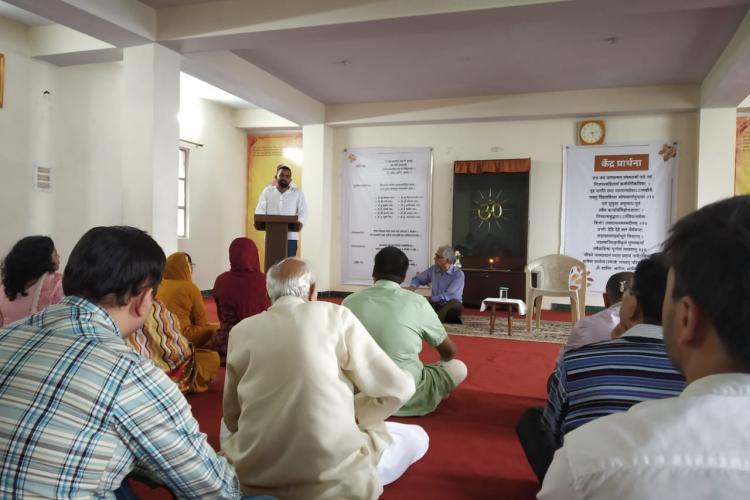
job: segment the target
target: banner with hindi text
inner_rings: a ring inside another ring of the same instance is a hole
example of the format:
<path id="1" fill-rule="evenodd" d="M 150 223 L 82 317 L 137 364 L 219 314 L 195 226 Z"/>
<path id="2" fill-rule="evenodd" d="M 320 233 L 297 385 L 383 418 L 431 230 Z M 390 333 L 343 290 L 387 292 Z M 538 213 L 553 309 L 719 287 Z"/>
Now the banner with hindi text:
<path id="1" fill-rule="evenodd" d="M 561 253 L 574 257 L 586 263 L 591 292 L 603 292 L 607 281 L 612 274 L 621 271 L 632 271 L 644 255 L 658 251 L 672 222 L 677 162 L 677 143 L 660 141 L 633 145 L 564 146 L 561 236 Z"/>
<path id="2" fill-rule="evenodd" d="M 431 264 L 430 231 L 432 171 L 432 148 L 353 148 L 343 151 L 344 192 L 342 282 L 349 284 L 372 284 L 373 259 L 378 250 L 386 246 L 396 246 L 406 253 L 410 261 L 410 267 L 406 276 L 413 276 L 417 270 L 423 270 Z"/>

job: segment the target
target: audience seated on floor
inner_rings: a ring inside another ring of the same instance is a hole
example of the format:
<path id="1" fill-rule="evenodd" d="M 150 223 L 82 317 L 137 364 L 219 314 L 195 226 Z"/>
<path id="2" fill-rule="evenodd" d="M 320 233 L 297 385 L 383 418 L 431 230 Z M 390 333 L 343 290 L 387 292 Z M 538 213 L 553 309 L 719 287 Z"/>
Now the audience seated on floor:
<path id="1" fill-rule="evenodd" d="M 63 298 L 62 275 L 58 272 L 60 261 L 58 253 L 51 238 L 44 236 L 29 236 L 18 241 L 4 259 L 0 268 L 0 274 L 2 278 L 2 287 L 0 287 L 0 327 L 29 316 L 52 304 L 59 302 Z"/>
<path id="2" fill-rule="evenodd" d="M 524 413 L 518 423 L 517 432 L 527 458 L 539 480 L 543 479 L 555 452 L 563 444 L 563 436 L 590 421 L 613 413 L 624 412 L 638 402 L 677 396 L 685 386 L 684 379 L 667 356 L 661 329 L 663 300 L 667 277 L 667 267 L 662 255 L 654 254 L 639 262 L 634 274 L 632 287 L 625 290 L 620 311 L 620 322 L 624 333 L 618 338 L 567 351 L 560 357 L 550 382 L 548 400 L 545 408 L 531 408 Z"/>
<path id="3" fill-rule="evenodd" d="M 750 497 L 750 434 L 747 429 L 747 417 L 750 412 L 750 262 L 750 196 L 740 196 L 708 205 L 678 221 L 673 227 L 664 247 L 669 264 L 669 274 L 663 309 L 664 339 L 669 356 L 689 383 L 680 396 L 637 404 L 625 412 L 598 419 L 566 435 L 564 446 L 556 452 L 538 499 L 608 499 L 637 500 L 692 499 L 733 500 Z"/>
<path id="4" fill-rule="evenodd" d="M 265 276 L 261 271 L 257 246 L 253 241 L 243 236 L 232 241 L 229 248 L 230 270 L 219 275 L 216 280 L 213 289 L 213 297 L 216 304 L 220 326 L 213 340 L 212 348 L 219 353 L 223 362 L 225 362 L 229 332 L 239 321 L 264 311 L 271 305 L 267 294 Z"/>
<path id="5" fill-rule="evenodd" d="M 151 309 L 152 296 L 161 279 L 165 257 L 159 245 L 143 231 L 127 227 L 99 227 L 89 230 L 73 248 L 62 280 L 66 296 L 62 301 L 0 331 L 0 417 L 4 431 L 0 433 L 0 498 L 113 498 L 125 478 L 136 467 L 149 471 L 163 482 L 180 498 L 240 498 L 239 485 L 232 467 L 209 446 L 178 387 L 154 364 L 135 353 L 123 340 L 143 324 Z"/>
<path id="6" fill-rule="evenodd" d="M 611 339 L 611 334 L 620 322 L 620 312 L 621 302 L 624 291 L 632 285 L 633 277 L 633 272 L 620 272 L 611 276 L 606 283 L 603 297 L 605 309 L 597 313 L 579 320 L 574 326 L 570 333 L 564 350 L 574 349 L 586 345 Z"/>
<path id="7" fill-rule="evenodd" d="M 200 290 L 192 281 L 192 269 L 194 265 L 189 255 L 183 252 L 177 252 L 169 255 L 164 271 L 164 277 L 158 289 L 157 298 L 163 302 L 169 310 L 177 316 L 184 336 L 197 348 L 210 347 L 218 325 L 209 323 L 206 315 L 205 306 Z"/>
<path id="8" fill-rule="evenodd" d="M 455 257 L 455 250 L 450 246 L 446 245 L 438 248 L 434 257 L 435 264 L 416 276 L 411 281 L 409 289 L 414 291 L 421 286 L 431 284 L 431 294 L 428 300 L 430 304 L 436 311 L 441 322 L 446 323 L 462 323 L 463 306 L 462 301 L 465 277 L 463 271 L 454 265 Z"/>
<path id="9" fill-rule="evenodd" d="M 150 360 L 159 368 L 163 370 L 172 381 L 176 383 L 182 392 L 205 392 L 215 377 L 220 365 L 220 360 L 217 352 L 210 350 L 195 348 L 181 333 L 179 321 L 175 315 L 169 311 L 161 301 L 155 299 L 152 304 L 151 309 L 143 326 L 132 335 L 126 338 L 126 342 L 140 355 Z"/>
<path id="10" fill-rule="evenodd" d="M 230 332 L 224 393 L 224 423 L 230 435 L 222 440 L 222 451 L 237 470 L 244 494 L 270 494 L 282 499 L 375 499 L 383 492 L 383 485 L 396 480 L 414 462 L 423 456 L 428 446 L 428 436 L 420 426 L 383 422 L 413 395 L 415 388 L 412 378 L 398 367 L 374 341 L 360 322 L 347 308 L 331 303 L 315 301 L 315 284 L 308 264 L 300 259 L 287 258 L 267 271 L 268 291 L 273 304 L 268 310 L 239 322 Z"/>
<path id="11" fill-rule="evenodd" d="M 396 416 L 421 416 L 434 411 L 442 400 L 467 377 L 467 367 L 462 361 L 453 358 L 457 349 L 448 336 L 436 313 L 424 299 L 401 286 L 409 266 L 409 258 L 397 247 L 385 247 L 375 255 L 373 272 L 374 286 L 350 295 L 343 301 L 343 305 L 351 310 L 379 345 L 398 366 L 413 377 L 416 385 L 416 392 L 406 404 L 396 412 Z M 423 365 L 419 357 L 424 341 L 438 350 L 442 360 L 433 364 Z"/>

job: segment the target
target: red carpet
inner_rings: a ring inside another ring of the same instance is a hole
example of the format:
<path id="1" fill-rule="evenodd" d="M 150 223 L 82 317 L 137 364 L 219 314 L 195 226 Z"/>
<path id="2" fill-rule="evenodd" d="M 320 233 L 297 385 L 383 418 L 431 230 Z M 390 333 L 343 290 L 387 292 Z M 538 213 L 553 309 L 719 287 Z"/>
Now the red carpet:
<path id="1" fill-rule="evenodd" d="M 526 461 L 515 434 L 515 424 L 522 411 L 529 406 L 542 404 L 546 395 L 546 380 L 552 369 L 560 345 L 506 340 L 452 336 L 458 347 L 458 358 L 464 360 L 469 368 L 469 377 L 432 415 L 413 419 L 397 419 L 402 422 L 422 425 L 430 436 L 430 449 L 424 458 L 412 466 L 400 480 L 386 488 L 382 498 L 389 499 L 533 499 L 539 487 Z M 424 361 L 437 361 L 437 355 L 433 351 L 425 351 Z"/>
<path id="2" fill-rule="evenodd" d="M 385 488 L 383 499 L 511 499 L 516 500 L 533 499 L 539 487 L 526 461 L 515 434 L 515 422 L 526 407 L 543 404 L 546 394 L 546 381 L 561 346 L 554 344 L 509 340 L 452 336 L 458 348 L 458 358 L 466 362 L 469 372 L 467 380 L 432 414 L 425 417 L 393 420 L 422 425 L 430 436 L 430 448 L 425 457 L 411 467 L 401 479 Z M 207 393 L 187 396 L 203 431 L 207 433 L 211 444 L 218 449 L 218 431 L 221 415 L 222 371 Z M 169 498 L 137 485 L 137 491 L 144 498 Z M 438 357 L 434 349 L 425 346 L 422 359 L 427 362 L 437 361 Z M 209 310 L 209 317 L 216 313 Z"/>

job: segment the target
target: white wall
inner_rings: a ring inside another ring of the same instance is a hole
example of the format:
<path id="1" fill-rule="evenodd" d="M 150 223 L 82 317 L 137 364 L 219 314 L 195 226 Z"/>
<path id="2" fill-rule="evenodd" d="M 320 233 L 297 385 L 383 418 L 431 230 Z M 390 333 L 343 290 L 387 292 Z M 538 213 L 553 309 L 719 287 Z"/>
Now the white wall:
<path id="1" fill-rule="evenodd" d="M 26 27 L 0 17 L 0 50 L 6 57 L 4 106 L 0 111 L 0 190 L 3 209 L 0 213 L 0 251 L 3 256 L 20 237 L 32 234 L 48 234 L 54 239 L 64 261 L 78 238 L 93 225 L 116 224 L 121 222 L 122 207 L 120 199 L 118 117 L 120 90 L 118 77 L 122 67 L 117 63 L 58 68 L 47 63 L 30 59 Z M 34 192 L 32 188 L 32 168 L 35 162 L 53 168 L 54 189 L 51 193 Z"/>
<path id="2" fill-rule="evenodd" d="M 122 224 L 125 214 L 141 205 L 152 204 L 151 190 L 124 202 L 123 173 L 136 166 L 127 164 L 122 133 L 129 126 L 123 113 L 124 100 L 124 63 L 117 62 L 61 67 L 31 59 L 28 28 L 0 16 L 0 51 L 6 55 L 5 101 L 0 113 L 0 195 L 3 209 L 0 213 L 0 259 L 20 237 L 32 234 L 49 234 L 55 241 L 64 262 L 82 233 L 94 226 Z M 197 264 L 195 280 L 202 289 L 211 289 L 216 276 L 228 268 L 228 246 L 232 239 L 244 234 L 245 214 L 246 139 L 244 132 L 235 127 L 232 109 L 200 99 L 183 102 L 184 110 L 199 127 L 185 129 L 180 137 L 206 144 L 203 148 L 191 147 L 189 188 L 190 214 L 190 238 L 179 241 L 179 249 L 191 253 Z M 53 194 L 32 191 L 32 166 L 35 161 L 53 168 L 55 185 Z M 176 191 L 176 185 L 162 188 Z"/>
<path id="3" fill-rule="evenodd" d="M 123 207 L 122 171 L 133 167 L 122 160 L 122 129 L 130 125 L 122 122 L 123 96 L 123 63 L 117 62 L 61 67 L 31 59 L 28 28 L 0 17 L 0 51 L 6 55 L 5 93 L 4 107 L 0 111 L 0 191 L 3 209 L 0 213 L 0 259 L 20 237 L 32 234 L 48 234 L 55 240 L 64 264 L 74 245 L 84 232 L 94 226 L 122 224 L 124 212 L 142 203 L 150 203 L 154 194 L 150 189 Z M 32 191 L 32 168 L 35 162 L 52 168 L 54 185 L 52 194 Z"/>
<path id="4" fill-rule="evenodd" d="M 30 59 L 26 27 L 0 17 L 0 52 L 5 54 L 4 104 L 0 111 L 0 198 L 2 205 L 0 212 L 0 255 L 4 255 L 17 240 L 32 233 L 53 235 L 53 225 L 50 219 L 53 203 L 52 194 L 32 192 L 32 160 L 47 160 L 51 151 L 52 127 L 49 118 L 48 104 L 42 96 L 43 90 L 55 88 L 55 71 L 51 65 Z"/>
<path id="5" fill-rule="evenodd" d="M 735 195 L 735 177 L 737 112 L 735 108 L 700 109 L 700 121 L 698 146 L 699 158 L 697 176 L 697 208 L 702 206 Z"/>
<path id="6" fill-rule="evenodd" d="M 203 148 L 181 143 L 190 150 L 188 178 L 189 228 L 188 238 L 179 240 L 178 244 L 179 250 L 189 253 L 196 264 L 194 280 L 201 290 L 211 290 L 217 275 L 229 269 L 228 246 L 234 238 L 245 235 L 246 207 L 246 134 L 235 127 L 232 109 L 200 98 L 189 98 L 184 95 L 181 99 L 181 138 L 203 144 Z"/>
<path id="7" fill-rule="evenodd" d="M 91 227 L 121 224 L 123 211 L 122 198 L 120 130 L 120 105 L 122 65 L 118 62 L 57 68 L 58 85 L 49 98 L 53 112 L 55 132 L 54 153 L 50 159 L 55 172 L 57 182 L 54 208 L 55 240 L 63 258 L 67 257 L 78 239 Z"/>
<path id="8" fill-rule="evenodd" d="M 515 121 L 505 121 L 426 125 L 406 125 L 334 128 L 334 184 L 331 191 L 333 203 L 331 274 L 331 290 L 356 290 L 361 287 L 341 284 L 341 177 L 341 152 L 344 148 L 374 146 L 405 147 L 433 146 L 433 178 L 432 243 L 433 248 L 451 241 L 453 162 L 457 160 L 472 160 L 531 157 L 528 259 L 559 251 L 562 162 L 562 145 L 575 143 L 577 118 L 562 118 Z M 675 139 L 681 144 L 679 162 L 678 216 L 695 208 L 696 147 L 698 130 L 697 112 L 646 116 L 605 116 L 607 128 L 607 143 L 614 143 L 648 139 L 661 140 Z M 600 297 L 590 296 L 586 303 L 594 305 L 602 303 Z"/>

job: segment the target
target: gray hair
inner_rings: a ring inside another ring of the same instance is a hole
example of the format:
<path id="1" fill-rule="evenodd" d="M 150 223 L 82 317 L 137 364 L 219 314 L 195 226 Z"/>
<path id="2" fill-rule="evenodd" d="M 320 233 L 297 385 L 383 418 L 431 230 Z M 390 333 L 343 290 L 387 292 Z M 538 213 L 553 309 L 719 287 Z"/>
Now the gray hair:
<path id="1" fill-rule="evenodd" d="M 448 245 L 444 245 L 439 247 L 436 253 L 447 260 L 452 264 L 455 260 L 455 252 L 452 246 Z"/>
<path id="2" fill-rule="evenodd" d="M 290 257 L 275 264 L 267 271 L 267 288 L 270 299 L 274 302 L 281 297 L 289 296 L 302 298 L 306 300 L 309 296 L 311 286 L 314 280 L 310 266 L 305 260 L 294 257 Z"/>

